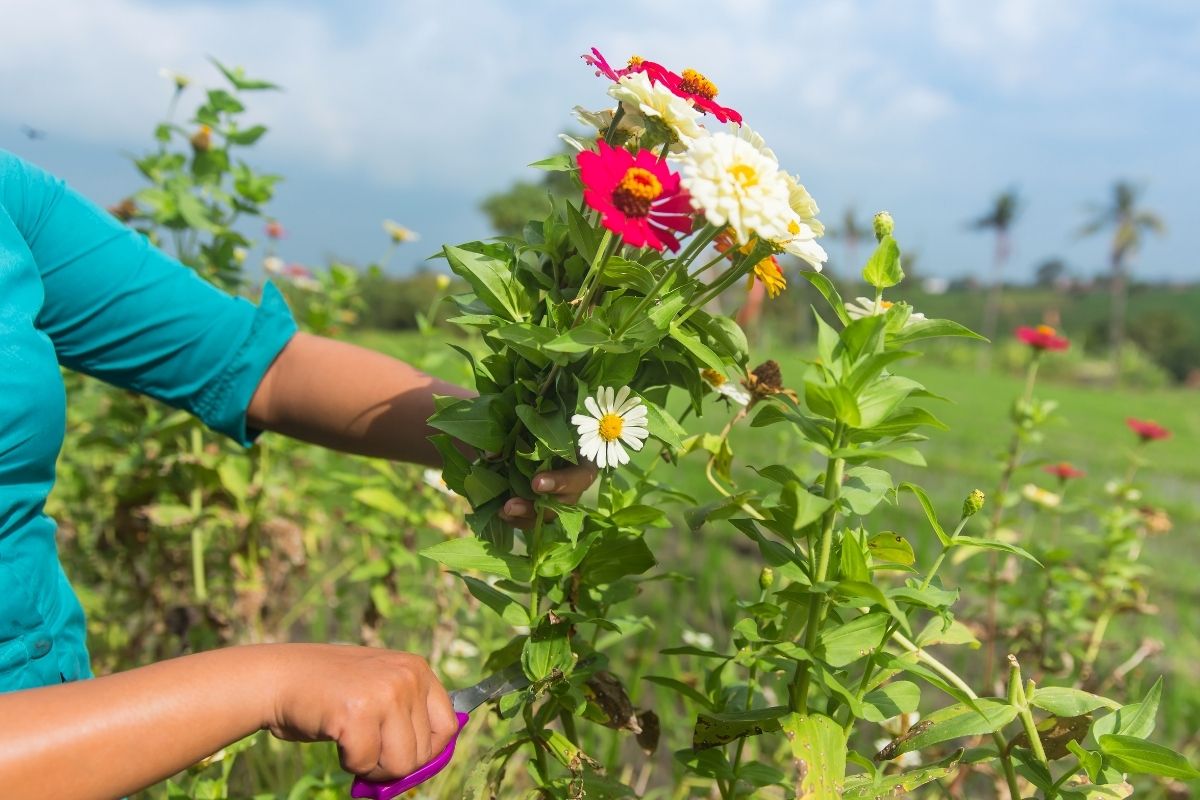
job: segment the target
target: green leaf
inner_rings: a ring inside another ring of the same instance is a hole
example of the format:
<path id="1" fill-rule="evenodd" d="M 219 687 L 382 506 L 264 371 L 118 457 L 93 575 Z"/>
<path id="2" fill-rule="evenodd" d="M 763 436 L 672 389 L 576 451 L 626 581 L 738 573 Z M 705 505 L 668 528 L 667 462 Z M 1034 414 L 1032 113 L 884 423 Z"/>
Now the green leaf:
<path id="1" fill-rule="evenodd" d="M 799 531 L 819 519 L 832 504 L 832 501 L 822 496 L 813 494 L 797 482 L 788 482 L 781 491 L 780 504 L 775 510 L 776 515 L 794 531 Z"/>
<path id="2" fill-rule="evenodd" d="M 481 465 L 473 465 L 469 469 L 463 483 L 465 495 L 474 508 L 478 508 L 489 501 L 509 490 L 510 486 L 508 478 L 501 474 Z"/>
<path id="3" fill-rule="evenodd" d="M 849 599 L 860 600 L 864 598 L 883 607 L 900 625 L 906 634 L 911 634 L 910 624 L 906 616 L 895 603 L 893 599 L 885 595 L 879 587 L 868 581 L 843 580 L 836 585 L 834 592 Z M 856 602 L 856 606 L 861 606 L 862 602 Z"/>
<path id="4" fill-rule="evenodd" d="M 466 583 L 468 590 L 474 597 L 497 614 L 505 621 L 514 626 L 528 626 L 530 621 L 527 609 L 514 598 L 507 594 L 474 577 L 459 574 L 460 578 Z"/>
<path id="5" fill-rule="evenodd" d="M 491 335 L 500 339 L 524 358 L 539 368 L 553 360 L 550 356 L 555 355 L 558 362 L 566 362 L 564 357 L 548 352 L 545 347 L 559 335 L 552 329 L 527 323 L 513 323 L 496 328 Z"/>
<path id="6" fill-rule="evenodd" d="M 914 641 L 919 647 L 924 648 L 939 644 L 964 645 L 974 648 L 980 647 L 979 641 L 967 626 L 957 620 L 946 621 L 941 617 L 933 617 Z"/>
<path id="7" fill-rule="evenodd" d="M 861 419 L 853 425 L 857 428 L 873 428 L 891 416 L 902 403 L 915 391 L 922 388 L 919 383 L 899 375 L 886 375 L 876 379 L 858 392 L 856 403 Z"/>
<path id="8" fill-rule="evenodd" d="M 869 585 L 870 575 L 863 546 L 857 537 L 852 533 L 848 531 L 843 535 L 840 551 L 841 575 L 845 581 L 865 583 Z"/>
<path id="9" fill-rule="evenodd" d="M 881 642 L 890 617 L 887 613 L 873 612 L 856 618 L 839 626 L 828 628 L 821 633 L 819 651 L 825 661 L 834 667 L 843 667 L 872 653 Z"/>
<path id="10" fill-rule="evenodd" d="M 995 550 L 1010 553 L 1032 561 L 1041 567 L 1041 562 L 1029 552 L 1018 546 L 992 539 L 960 535 L 954 538 L 954 546 L 971 546 L 984 549 Z"/>
<path id="11" fill-rule="evenodd" d="M 209 59 L 235 88 L 242 91 L 263 90 L 277 90 L 281 88 L 277 85 L 266 81 L 247 78 L 244 69 L 240 67 L 228 68 L 210 56 Z"/>
<path id="12" fill-rule="evenodd" d="M 788 714 L 787 707 L 776 706 L 767 708 L 706 714 L 699 714 L 694 728 L 692 746 L 694 750 L 702 750 L 727 744 L 738 739 L 780 729 L 780 718 Z"/>
<path id="13" fill-rule="evenodd" d="M 1064 687 L 1037 687 L 1029 702 L 1033 705 L 1048 711 L 1059 717 L 1076 717 L 1103 707 L 1111 709 L 1119 708 L 1119 704 L 1109 699 L 1082 690 Z"/>
<path id="14" fill-rule="evenodd" d="M 375 510 L 396 518 L 404 518 L 409 510 L 391 491 L 380 487 L 364 487 L 354 491 L 352 497 L 358 502 Z"/>
<path id="15" fill-rule="evenodd" d="M 851 320 L 845 309 L 844 303 L 832 281 L 822 273 L 808 270 L 801 270 L 799 274 L 818 290 L 827 301 L 843 325 L 847 325 Z"/>
<path id="16" fill-rule="evenodd" d="M 491 311 L 512 321 L 520 321 L 523 316 L 518 309 L 513 293 L 513 278 L 509 263 L 501 259 L 445 244 L 443 251 L 451 270 L 467 281 L 476 295 Z"/>
<path id="17" fill-rule="evenodd" d="M 845 471 L 846 479 L 841 488 L 841 500 L 854 515 L 865 516 L 871 512 L 893 487 L 892 476 L 886 471 L 866 466 L 858 466 Z"/>
<path id="18" fill-rule="evenodd" d="M 651 436 L 662 442 L 672 449 L 677 450 L 683 448 L 683 438 L 688 434 L 674 417 L 657 404 L 639 395 L 647 411 L 647 428 Z"/>
<path id="19" fill-rule="evenodd" d="M 703 365 L 717 371 L 722 371 L 725 366 L 719 356 L 715 353 L 696 336 L 676 323 L 672 323 L 669 329 L 671 338 L 681 345 Z"/>
<path id="20" fill-rule="evenodd" d="M 243 130 L 234 130 L 226 133 L 226 139 L 229 143 L 244 146 L 248 146 L 252 145 L 267 132 L 267 128 L 262 125 L 257 125 Z"/>
<path id="21" fill-rule="evenodd" d="M 855 775 L 847 778 L 843 787 L 842 800 L 879 800 L 890 797 L 898 798 L 907 797 L 916 789 L 933 781 L 948 777 L 955 771 L 965 751 L 959 749 L 946 758 L 934 763 L 914 770 L 893 775 L 879 776 L 874 782 L 871 775 Z"/>
<path id="22" fill-rule="evenodd" d="M 505 433 L 492 413 L 493 405 L 498 397 L 494 395 L 485 395 L 466 399 L 461 398 L 441 397 L 434 398 L 437 410 L 428 421 L 429 425 L 485 452 L 499 452 L 504 446 Z"/>
<path id="23" fill-rule="evenodd" d="M 897 491 L 908 490 L 916 496 L 922 507 L 932 529 L 943 547 L 950 547 L 951 539 L 940 523 L 932 502 L 927 494 L 921 487 L 909 482 L 900 483 Z"/>
<path id="24" fill-rule="evenodd" d="M 1200 772 L 1182 755 L 1166 747 L 1131 736 L 1116 734 L 1109 734 L 1098 737 L 1098 743 L 1101 751 L 1115 767 L 1126 772 L 1155 775 L 1184 780 L 1192 780 L 1200 778 Z"/>
<path id="25" fill-rule="evenodd" d="M 987 342 L 986 338 L 955 322 L 949 320 L 935 319 L 927 319 L 908 323 L 900 332 L 892 334 L 891 339 L 894 346 L 903 346 L 915 341 L 929 338 L 944 337 L 964 337 Z"/>
<path id="26" fill-rule="evenodd" d="M 581 573 L 586 580 L 592 584 L 600 585 L 610 583 L 624 576 L 643 573 L 655 565 L 656 561 L 648 546 L 640 536 L 624 537 L 610 538 L 603 541 L 591 550 L 579 567 Z"/>
<path id="27" fill-rule="evenodd" d="M 992 700 L 980 699 L 973 701 L 978 710 L 962 702 L 933 712 L 903 735 L 881 750 L 874 758 L 878 761 L 892 760 L 905 753 L 962 737 L 989 734 L 1001 729 L 1016 717 L 1018 709 L 1006 703 Z"/>
<path id="28" fill-rule="evenodd" d="M 915 562 L 915 554 L 911 545 L 904 537 L 894 532 L 887 531 L 871 536 L 867 543 L 868 549 L 875 563 L 892 564 L 899 564 L 903 566 L 912 566 Z"/>
<path id="29" fill-rule="evenodd" d="M 623 527 L 637 528 L 652 527 L 671 527 L 662 509 L 642 504 L 635 504 L 621 509 L 613 513 L 608 519 L 614 524 Z"/>
<path id="30" fill-rule="evenodd" d="M 887 288 L 897 284 L 903 279 L 904 273 L 901 264 L 901 254 L 897 243 L 890 234 L 882 238 L 870 257 L 862 273 L 863 279 L 869 284 L 879 289 Z"/>
<path id="31" fill-rule="evenodd" d="M 526 674 L 533 681 L 546 679 L 556 670 L 565 672 L 572 664 L 573 657 L 568 636 L 570 624 L 565 622 L 552 624 L 544 619 L 532 632 L 522 648 L 521 661 Z"/>
<path id="32" fill-rule="evenodd" d="M 863 697 L 864 718 L 872 722 L 880 723 L 892 717 L 913 712 L 918 708 L 921 694 L 919 686 L 909 681 L 892 681 L 870 692 Z"/>
<path id="33" fill-rule="evenodd" d="M 714 705 L 710 699 L 692 686 L 675 679 L 663 676 L 648 675 L 643 677 L 642 680 L 664 687 L 691 700 L 697 704 L 710 711 L 714 710 Z"/>
<path id="34" fill-rule="evenodd" d="M 1092 732 L 1095 737 L 1113 733 L 1141 738 L 1147 738 L 1152 734 L 1155 727 L 1155 720 L 1161 697 L 1162 687 L 1161 676 L 1155 683 L 1141 702 L 1126 705 L 1113 713 L 1099 719 L 1094 724 Z"/>
<path id="35" fill-rule="evenodd" d="M 560 153 L 553 156 L 531 163 L 528 166 L 548 171 L 572 171 L 576 169 L 575 158 L 573 155 L 566 153 Z"/>
<path id="36" fill-rule="evenodd" d="M 845 777 L 847 744 L 845 735 L 841 726 L 829 717 L 817 714 L 805 715 L 792 713 L 780 720 L 780 726 L 789 742 L 793 758 L 797 761 L 800 778 L 797 795 L 805 800 L 841 800 L 843 781 Z"/>
<path id="37" fill-rule="evenodd" d="M 573 464 L 577 464 L 576 445 L 575 435 L 560 411 L 556 410 L 540 414 L 530 405 L 518 405 L 515 412 L 529 431 L 551 452 Z"/>
<path id="38" fill-rule="evenodd" d="M 478 539 L 465 537 L 441 542 L 421 550 L 421 554 L 454 570 L 473 570 L 519 581 L 528 581 L 533 573 L 528 558 L 500 551 L 492 543 Z"/>
<path id="39" fill-rule="evenodd" d="M 599 316 L 593 316 L 586 320 L 580 325 L 564 332 L 546 344 L 543 348 L 552 352 L 568 354 L 587 353 L 610 343 L 610 332 L 604 320 Z"/>

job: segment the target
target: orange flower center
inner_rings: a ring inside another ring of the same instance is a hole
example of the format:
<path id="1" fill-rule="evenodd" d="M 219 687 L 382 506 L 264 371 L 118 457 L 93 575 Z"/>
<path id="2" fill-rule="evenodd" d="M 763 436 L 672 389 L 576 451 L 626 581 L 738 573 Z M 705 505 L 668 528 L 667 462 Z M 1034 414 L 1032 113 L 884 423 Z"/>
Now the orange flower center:
<path id="1" fill-rule="evenodd" d="M 705 368 L 701 373 L 702 377 L 711 385 L 718 388 L 727 382 L 727 377 L 723 374 L 710 368 Z"/>
<path id="2" fill-rule="evenodd" d="M 879 303 L 880 308 L 884 310 L 890 309 L 894 304 L 892 301 L 880 300 Z"/>
<path id="3" fill-rule="evenodd" d="M 663 191 L 662 184 L 655 175 L 648 170 L 638 167 L 630 167 L 612 193 L 613 204 L 624 214 L 630 217 L 644 217 L 649 215 L 652 202 L 660 197 Z"/>
<path id="4" fill-rule="evenodd" d="M 786 279 L 778 262 L 774 256 L 769 256 L 756 264 L 754 268 L 754 276 L 763 283 L 770 298 L 777 298 L 787 286 Z"/>
<path id="5" fill-rule="evenodd" d="M 637 55 L 632 55 L 629 59 L 627 64 L 628 68 L 635 69 L 641 66 L 644 62 L 644 58 Z"/>
<path id="6" fill-rule="evenodd" d="M 682 80 L 678 86 L 681 91 L 711 100 L 719 93 L 716 85 L 702 74 L 693 69 L 686 69 L 681 73 Z"/>
<path id="7" fill-rule="evenodd" d="M 1036 327 L 1037 332 L 1045 336 L 1056 336 L 1056 331 L 1053 327 L 1043 324 Z"/>
<path id="8" fill-rule="evenodd" d="M 599 421 L 598 431 L 600 436 L 604 441 L 609 442 L 617 440 L 623 429 L 624 422 L 622 418 L 615 414 L 609 413 L 602 416 Z"/>

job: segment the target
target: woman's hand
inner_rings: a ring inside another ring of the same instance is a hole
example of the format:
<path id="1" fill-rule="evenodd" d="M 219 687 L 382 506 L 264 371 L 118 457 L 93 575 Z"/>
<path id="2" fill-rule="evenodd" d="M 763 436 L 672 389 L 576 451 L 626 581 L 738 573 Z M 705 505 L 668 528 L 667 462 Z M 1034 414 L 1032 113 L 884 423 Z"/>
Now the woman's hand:
<path id="1" fill-rule="evenodd" d="M 533 478 L 531 485 L 535 492 L 553 497 L 557 501 L 567 504 L 577 503 L 582 494 L 594 481 L 597 475 L 597 468 L 588 462 L 578 466 L 573 466 L 558 470 L 540 473 Z M 531 527 L 534 523 L 533 503 L 522 498 L 510 498 L 500 510 L 500 517 L 507 522 L 523 529 Z M 553 518 L 552 512 L 546 512 L 546 518 Z"/>
<path id="2" fill-rule="evenodd" d="M 447 693 L 424 660 L 411 654 L 368 648 L 331 645 L 286 645 L 280 654 L 273 714 L 266 725 L 276 737 L 291 741 L 336 740 L 343 769 L 371 781 L 393 780 L 408 775 L 437 756 L 459 727 Z"/>

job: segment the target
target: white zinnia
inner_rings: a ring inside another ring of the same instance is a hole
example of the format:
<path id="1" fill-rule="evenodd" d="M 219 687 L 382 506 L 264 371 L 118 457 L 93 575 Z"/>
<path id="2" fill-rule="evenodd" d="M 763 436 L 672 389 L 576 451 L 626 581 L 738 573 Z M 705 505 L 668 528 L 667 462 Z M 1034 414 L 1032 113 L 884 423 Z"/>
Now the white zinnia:
<path id="1" fill-rule="evenodd" d="M 649 434 L 647 427 L 647 409 L 627 385 L 616 391 L 611 387 L 599 387 L 595 398 L 590 396 L 585 399 L 585 406 L 590 415 L 575 414 L 571 420 L 578 430 L 581 455 L 597 464 L 601 468 L 629 463 L 630 459 L 622 444 L 639 451 Z"/>
<path id="2" fill-rule="evenodd" d="M 793 237 L 787 227 L 797 219 L 789 204 L 789 187 L 775 160 L 751 141 L 729 133 L 719 132 L 697 140 L 681 158 L 681 181 L 690 194 L 693 206 L 704 213 L 707 220 L 714 225 L 731 227 L 739 244 L 744 244 L 756 237 L 782 243 Z"/>
<path id="3" fill-rule="evenodd" d="M 633 73 L 623 77 L 609 88 L 609 94 L 626 105 L 626 111 L 642 117 L 656 117 L 673 133 L 682 145 L 689 148 L 694 141 L 706 133 L 697 123 L 701 115 L 687 100 L 679 97 L 663 84 L 652 82 L 645 73 Z M 629 121 L 636 124 L 637 116 Z"/>
<path id="4" fill-rule="evenodd" d="M 873 299 L 859 296 L 854 302 L 846 304 L 845 308 L 848 316 L 853 320 L 861 319 L 870 316 L 882 315 L 895 304 L 891 301 L 881 300 L 877 303 Z M 923 321 L 927 318 L 923 313 L 912 311 L 906 321 L 904 328 L 916 322 Z"/>
<path id="5" fill-rule="evenodd" d="M 745 388 L 730 380 L 722 373 L 709 369 L 701 369 L 701 378 L 720 395 L 741 406 L 748 406 L 752 396 Z"/>

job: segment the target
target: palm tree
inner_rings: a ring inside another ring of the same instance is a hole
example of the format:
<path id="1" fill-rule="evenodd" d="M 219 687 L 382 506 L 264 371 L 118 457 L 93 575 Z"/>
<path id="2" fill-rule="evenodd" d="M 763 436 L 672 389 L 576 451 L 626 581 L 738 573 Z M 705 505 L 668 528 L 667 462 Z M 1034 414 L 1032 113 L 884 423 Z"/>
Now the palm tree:
<path id="1" fill-rule="evenodd" d="M 1127 267 L 1141 246 L 1145 232 L 1149 231 L 1160 235 L 1165 233 L 1165 223 L 1155 212 L 1139 207 L 1138 202 L 1142 189 L 1125 180 L 1117 180 L 1109 205 L 1090 208 L 1091 219 L 1080 231 L 1080 236 L 1088 236 L 1109 228 L 1113 230 L 1110 248 L 1110 280 L 1111 302 L 1109 326 L 1111 356 L 1115 378 L 1119 379 L 1120 352 L 1124 342 L 1127 286 Z"/>
<path id="2" fill-rule="evenodd" d="M 995 241 L 992 278 L 985 304 L 981 333 L 989 339 L 994 340 L 998 323 L 1004 280 L 1004 273 L 1011 250 L 1010 230 L 1020 210 L 1021 202 L 1016 189 L 1008 189 L 996 195 L 988 212 L 968 224 L 970 228 L 976 230 L 989 230 L 994 232 Z M 988 350 L 984 349 L 984 359 Z"/>

